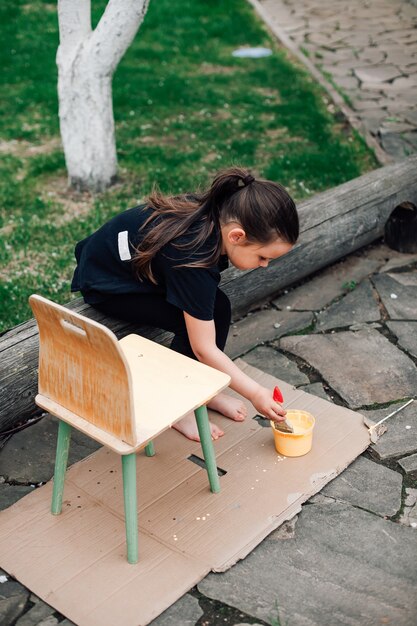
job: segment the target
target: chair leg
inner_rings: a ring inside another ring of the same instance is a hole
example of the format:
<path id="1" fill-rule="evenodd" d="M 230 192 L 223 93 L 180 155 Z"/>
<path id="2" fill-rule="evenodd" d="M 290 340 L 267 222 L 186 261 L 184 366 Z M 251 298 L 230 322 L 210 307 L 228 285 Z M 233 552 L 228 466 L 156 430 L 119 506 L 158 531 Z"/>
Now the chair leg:
<path id="1" fill-rule="evenodd" d="M 53 489 L 51 509 L 52 514 L 57 515 L 61 513 L 62 507 L 62 502 L 65 478 L 71 434 L 71 426 L 60 419 L 58 430 L 57 444 L 55 466 L 53 485 Z"/>
<path id="2" fill-rule="evenodd" d="M 155 452 L 154 445 L 153 441 L 150 441 L 145 447 L 145 452 L 146 456 L 151 457 L 155 455 Z"/>
<path id="3" fill-rule="evenodd" d="M 205 404 L 194 411 L 196 419 L 198 430 L 200 437 L 203 454 L 206 465 L 209 481 L 211 491 L 214 493 L 220 492 L 220 484 L 217 471 L 217 467 L 208 417 L 207 409 Z"/>
<path id="4" fill-rule="evenodd" d="M 135 564 L 138 560 L 138 525 L 137 502 L 136 479 L 136 454 L 132 453 L 122 456 L 123 487 L 124 495 L 125 525 L 126 529 L 127 557 L 128 563 Z"/>

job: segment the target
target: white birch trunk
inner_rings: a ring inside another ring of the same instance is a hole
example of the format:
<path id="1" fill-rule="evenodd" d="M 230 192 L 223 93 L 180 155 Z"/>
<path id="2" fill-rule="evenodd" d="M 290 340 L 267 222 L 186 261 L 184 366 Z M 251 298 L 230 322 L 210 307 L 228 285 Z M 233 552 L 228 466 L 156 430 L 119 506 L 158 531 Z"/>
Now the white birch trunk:
<path id="1" fill-rule="evenodd" d="M 61 134 L 70 184 L 76 188 L 100 191 L 109 186 L 115 179 L 117 172 L 117 163 L 112 102 L 112 78 L 115 68 L 133 39 L 145 15 L 149 0 L 109 0 L 104 13 L 95 30 L 91 30 L 91 16 L 90 0 L 58 0 L 58 12 L 60 36 L 60 43 L 57 54 L 59 113 Z"/>

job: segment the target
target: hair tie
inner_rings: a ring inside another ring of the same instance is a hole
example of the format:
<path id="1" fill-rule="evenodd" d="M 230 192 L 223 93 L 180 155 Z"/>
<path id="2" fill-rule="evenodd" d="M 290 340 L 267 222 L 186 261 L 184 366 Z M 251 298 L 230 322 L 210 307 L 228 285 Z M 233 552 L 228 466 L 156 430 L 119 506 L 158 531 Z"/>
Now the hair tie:
<path id="1" fill-rule="evenodd" d="M 251 183 L 255 181 L 255 178 L 251 175 L 249 174 L 245 176 L 238 179 L 238 186 L 241 187 L 250 185 Z"/>

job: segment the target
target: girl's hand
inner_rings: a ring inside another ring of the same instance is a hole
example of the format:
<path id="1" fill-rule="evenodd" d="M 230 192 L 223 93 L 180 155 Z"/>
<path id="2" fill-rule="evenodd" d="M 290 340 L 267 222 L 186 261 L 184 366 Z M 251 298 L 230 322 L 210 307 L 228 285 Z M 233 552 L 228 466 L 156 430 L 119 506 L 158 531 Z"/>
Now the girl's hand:
<path id="1" fill-rule="evenodd" d="M 267 388 L 259 385 L 257 389 L 252 396 L 250 400 L 258 412 L 266 418 L 275 421 L 283 421 L 287 412 L 283 409 L 281 404 L 273 400 L 273 392 Z"/>

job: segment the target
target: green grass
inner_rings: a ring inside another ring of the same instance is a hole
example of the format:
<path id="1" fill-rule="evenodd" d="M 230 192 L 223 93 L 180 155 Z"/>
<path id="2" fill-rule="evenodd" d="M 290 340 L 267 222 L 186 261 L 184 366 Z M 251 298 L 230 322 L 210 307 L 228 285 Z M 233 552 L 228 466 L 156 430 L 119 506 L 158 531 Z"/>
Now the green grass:
<path id="1" fill-rule="evenodd" d="M 351 280 L 344 283 L 343 282 L 342 289 L 346 292 L 350 292 L 355 290 L 358 285 L 358 284 L 355 280 Z"/>
<path id="2" fill-rule="evenodd" d="M 217 170 L 235 163 L 249 166 L 256 174 L 282 182 L 298 200 L 329 187 L 335 186 L 377 166 L 377 162 L 361 140 L 327 111 L 321 88 L 276 45 L 245 0 L 176 0 L 152 0 L 142 28 L 115 73 L 113 88 L 120 180 L 111 190 L 96 197 L 66 191 L 65 163 L 59 140 L 55 55 L 58 42 L 56 2 L 5 0 L 0 7 L 1 52 L 0 134 L 0 332 L 31 317 L 26 298 L 34 291 L 63 302 L 70 300 L 69 286 L 74 266 L 73 250 L 75 243 L 113 215 L 145 198 L 156 181 L 163 191 L 177 193 L 206 185 Z M 232 58 L 231 52 L 240 45 L 269 46 L 274 54 L 261 60 Z M 94 2 L 93 24 L 97 22 L 105 2 Z"/>

